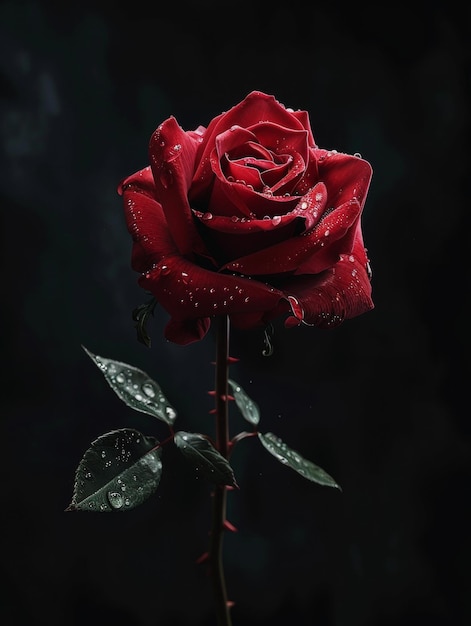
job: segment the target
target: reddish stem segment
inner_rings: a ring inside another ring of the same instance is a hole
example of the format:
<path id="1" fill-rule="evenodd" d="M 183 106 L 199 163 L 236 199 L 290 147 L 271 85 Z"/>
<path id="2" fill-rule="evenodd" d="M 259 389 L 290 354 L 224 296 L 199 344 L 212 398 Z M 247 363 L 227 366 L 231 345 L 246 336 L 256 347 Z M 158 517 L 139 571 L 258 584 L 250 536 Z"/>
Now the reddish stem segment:
<path id="1" fill-rule="evenodd" d="M 213 505 L 212 524 L 209 555 L 209 560 L 215 596 L 215 606 L 218 626 L 231 626 L 230 607 L 228 602 L 224 572 L 222 551 L 223 545 L 224 526 L 226 521 L 226 510 L 227 490 L 225 485 L 216 485 L 213 496 Z M 216 418 L 216 448 L 227 459 L 229 450 L 228 399 L 229 349 L 229 318 L 225 315 L 217 317 L 217 336 L 215 386 Z"/>

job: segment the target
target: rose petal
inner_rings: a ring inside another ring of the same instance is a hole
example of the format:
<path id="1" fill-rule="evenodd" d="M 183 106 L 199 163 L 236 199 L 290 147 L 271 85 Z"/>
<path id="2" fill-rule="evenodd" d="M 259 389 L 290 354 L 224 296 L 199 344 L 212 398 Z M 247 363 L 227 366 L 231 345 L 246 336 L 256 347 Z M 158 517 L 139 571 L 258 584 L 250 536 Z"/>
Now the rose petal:
<path id="1" fill-rule="evenodd" d="M 346 202 L 352 198 L 357 198 L 361 208 L 363 208 L 372 176 L 372 168 L 370 163 L 358 157 L 342 153 L 330 152 L 323 150 L 315 150 L 318 166 L 318 172 L 319 179 L 325 183 L 329 193 L 329 205 L 337 206 L 342 203 Z"/>
<path id="2" fill-rule="evenodd" d="M 217 216 L 213 216 L 208 220 L 207 215 L 195 211 L 195 215 L 201 220 L 202 228 L 202 236 L 212 257 L 217 260 L 218 265 L 222 265 L 233 259 L 239 258 L 243 254 L 249 254 L 272 246 L 292 237 L 296 231 L 295 221 L 298 216 L 292 212 L 287 215 L 270 217 L 262 220 L 233 217 L 232 218 Z M 232 269 L 237 271 L 235 265 Z"/>
<path id="3" fill-rule="evenodd" d="M 201 340 L 205 336 L 209 329 L 210 325 L 210 318 L 197 318 L 199 319 L 183 320 L 178 320 L 170 319 L 165 328 L 164 333 L 165 338 L 170 341 L 180 345 L 186 345 Z"/>
<path id="4" fill-rule="evenodd" d="M 271 211 L 275 207 L 283 208 L 292 206 L 293 202 L 297 202 L 295 208 L 285 214 L 273 215 L 266 215 L 262 219 L 239 217 L 235 215 L 228 217 L 193 211 L 204 226 L 203 237 L 208 248 L 220 264 L 267 249 L 272 251 L 272 246 L 286 240 L 290 240 L 298 232 L 311 229 L 318 221 L 324 210 L 327 196 L 326 187 L 320 182 L 300 201 L 294 197 L 282 207 L 278 204 L 272 204 Z M 230 269 L 240 271 L 239 265 L 235 264 Z M 300 228 L 301 218 L 304 223 L 304 229 Z M 332 261 L 338 260 L 335 255 Z"/>
<path id="5" fill-rule="evenodd" d="M 153 133 L 149 145 L 149 153 L 152 171 L 154 176 L 157 198 L 163 208 L 170 232 L 180 253 L 185 255 L 202 249 L 202 244 L 197 233 L 188 199 L 188 191 L 194 170 L 196 153 L 199 143 L 195 136 L 182 130 L 174 117 L 170 117 Z"/>
<path id="6" fill-rule="evenodd" d="M 219 134 L 215 139 L 215 145 L 217 157 L 219 159 L 225 154 L 231 152 L 237 148 L 240 149 L 241 146 L 245 146 L 251 142 L 257 143 L 256 135 L 248 129 L 240 127 L 239 125 L 234 125 L 229 129 Z"/>
<path id="7" fill-rule="evenodd" d="M 226 264 L 223 269 L 231 270 L 250 275 L 268 275 L 288 272 L 303 273 L 318 273 L 326 269 L 333 264 L 341 253 L 350 253 L 352 244 L 352 234 L 348 231 L 355 226 L 361 211 L 357 200 L 351 200 L 328 214 L 311 230 L 273 246 L 245 256 Z"/>
<path id="8" fill-rule="evenodd" d="M 267 147 L 278 155 L 299 153 L 306 162 L 308 158 L 308 132 L 304 129 L 297 129 L 287 128 L 271 122 L 261 122 L 248 128 L 256 137 L 260 144 Z"/>
<path id="9" fill-rule="evenodd" d="M 280 229 L 300 217 L 299 211 L 293 211 L 286 214 L 271 217 L 267 215 L 264 219 L 248 218 L 233 216 L 229 217 L 225 216 L 219 216 L 194 210 L 193 212 L 196 216 L 206 228 L 216 231 L 215 234 L 222 233 L 230 233 L 238 236 L 240 240 L 240 247 L 244 248 L 248 245 L 246 237 L 250 237 L 253 234 Z M 288 235 L 285 231 L 284 238 Z M 206 232 L 204 237 L 206 241 Z"/>
<path id="10" fill-rule="evenodd" d="M 286 162 L 279 165 L 277 169 L 268 171 L 263 173 L 262 179 L 266 186 L 270 189 L 271 193 L 279 195 L 290 194 L 294 191 L 301 175 L 305 169 L 305 162 L 302 156 L 297 153 L 279 156 L 286 156 Z"/>
<path id="11" fill-rule="evenodd" d="M 151 292 L 176 322 L 182 322 L 187 320 L 210 317 L 221 314 L 246 313 L 268 311 L 276 307 L 283 294 L 278 290 L 259 281 L 234 275 L 218 273 L 199 267 L 186 259 L 176 255 L 167 257 L 140 277 L 138 285 Z"/>
<path id="12" fill-rule="evenodd" d="M 361 237 L 356 238 L 351 255 L 341 255 L 340 259 L 333 267 L 318 275 L 302 276 L 290 278 L 283 282 L 281 287 L 287 296 L 294 296 L 299 306 L 302 310 L 302 319 L 298 312 L 295 317 L 301 322 L 323 328 L 332 328 L 339 325 L 343 321 L 357 316 L 374 308 L 371 296 L 371 285 L 368 274 L 367 266 L 368 262 Z M 294 325 L 290 322 L 288 317 L 288 326 Z"/>
<path id="13" fill-rule="evenodd" d="M 146 271 L 153 264 L 158 262 L 167 255 L 177 253 L 177 249 L 168 229 L 165 216 L 161 205 L 155 198 L 155 186 L 153 176 L 149 166 L 127 178 L 119 186 L 118 191 L 123 197 L 124 211 L 127 228 L 133 239 L 132 259 L 131 264 L 133 269 L 140 272 Z"/>
<path id="14" fill-rule="evenodd" d="M 250 218 L 256 217 L 261 219 L 266 215 L 272 216 L 285 214 L 293 209 L 299 200 L 299 198 L 294 196 L 284 196 L 280 195 L 274 196 L 269 189 L 263 193 L 259 193 L 247 185 L 236 182 L 232 183 L 218 177 L 215 179 L 208 210 L 214 215 L 225 215 L 229 217 L 236 216 Z"/>
<path id="15" fill-rule="evenodd" d="M 268 95 L 258 91 L 251 91 L 244 100 L 233 107 L 228 111 L 214 118 L 208 125 L 203 141 L 198 152 L 198 166 L 193 177 L 192 188 L 192 197 L 199 197 L 201 191 L 205 189 L 212 174 L 209 158 L 217 136 L 235 125 L 246 128 L 261 121 L 266 120 L 284 127 L 301 131 L 304 127 L 301 120 L 277 101 L 273 95 Z"/>
<path id="16" fill-rule="evenodd" d="M 305 165 L 304 170 L 293 191 L 298 195 L 303 196 L 316 184 L 320 181 L 315 149 L 310 149 L 309 154 L 309 160 Z"/>
<path id="17" fill-rule="evenodd" d="M 303 110 L 291 111 L 288 109 L 294 117 L 296 117 L 302 125 L 308 132 L 308 143 L 311 148 L 317 147 L 316 144 L 311 127 L 309 115 L 307 111 Z"/>

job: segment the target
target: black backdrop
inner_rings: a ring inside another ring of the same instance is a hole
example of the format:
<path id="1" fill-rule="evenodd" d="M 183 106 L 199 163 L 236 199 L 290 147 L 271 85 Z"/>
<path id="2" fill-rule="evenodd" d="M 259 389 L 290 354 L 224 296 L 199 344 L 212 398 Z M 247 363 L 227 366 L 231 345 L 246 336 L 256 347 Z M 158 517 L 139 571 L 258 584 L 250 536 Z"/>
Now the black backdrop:
<path id="1" fill-rule="evenodd" d="M 275 328 L 273 357 L 263 357 L 263 332 L 231 333 L 231 354 L 241 359 L 230 372 L 260 405 L 263 425 L 335 476 L 344 492 L 314 485 L 275 461 L 253 438 L 242 442 L 232 458 L 241 490 L 229 495 L 229 517 L 239 532 L 226 535 L 224 558 L 235 626 L 286 624 L 328 626 L 464 625 L 470 623 L 470 430 L 467 392 L 469 269 L 465 266 L 470 92 L 470 12 L 449 2 L 418 4 L 414 13 L 391 6 L 366 8 L 356 3 L 340 10 L 335 3 L 255 3 L 227 5 L 203 0 L 188 7 L 175 3 L 114 5 L 105 2 L 0 2 L 2 287 L 2 513 L 3 625 L 78 625 L 95 621 L 132 626 L 215 625 L 210 582 L 195 560 L 207 547 L 211 492 L 172 448 L 167 446 L 161 484 L 156 495 L 131 513 L 111 515 L 63 512 L 71 500 L 75 468 L 92 439 L 114 428 L 132 427 L 162 438 L 166 426 L 121 404 L 82 349 L 137 365 L 157 380 L 179 413 L 178 428 L 211 433 L 213 334 L 191 347 L 174 346 L 162 338 L 167 316 L 159 309 L 148 327 L 153 341 L 151 350 L 137 342 L 130 311 L 146 299 L 130 266 L 130 244 L 116 187 L 120 179 L 147 164 L 147 142 L 154 128 L 171 114 L 188 131 L 237 103 L 254 88 L 273 94 L 287 106 L 308 110 L 319 146 L 360 154 L 373 164 L 374 174 L 364 214 L 364 233 L 373 269 L 374 310 L 332 331 Z M 233 429 L 245 428 L 235 415 Z"/>

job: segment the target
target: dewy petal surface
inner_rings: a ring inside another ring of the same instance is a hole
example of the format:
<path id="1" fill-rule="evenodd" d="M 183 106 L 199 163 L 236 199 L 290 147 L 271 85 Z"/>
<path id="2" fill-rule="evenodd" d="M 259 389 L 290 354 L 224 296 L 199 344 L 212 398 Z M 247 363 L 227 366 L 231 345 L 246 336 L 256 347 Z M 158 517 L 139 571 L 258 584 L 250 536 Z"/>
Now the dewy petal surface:
<path id="1" fill-rule="evenodd" d="M 126 178 L 120 183 L 118 191 L 123 196 L 124 212 L 127 228 L 133 239 L 132 264 L 133 269 L 139 272 L 143 272 L 169 254 L 176 254 L 178 250 L 170 234 L 162 207 L 155 197 L 155 186 L 151 168 L 147 167 Z"/>
<path id="2" fill-rule="evenodd" d="M 347 319 L 353 318 L 374 308 L 371 296 L 371 284 L 366 266 L 368 261 L 359 232 L 350 255 L 341 255 L 340 260 L 332 267 L 317 275 L 293 277 L 285 280 L 279 287 L 288 295 L 294 296 L 303 312 L 303 322 L 322 328 L 333 328 Z"/>
<path id="3" fill-rule="evenodd" d="M 223 314 L 264 312 L 275 308 L 283 296 L 282 292 L 264 283 L 235 275 L 224 274 L 204 269 L 180 256 L 166 256 L 162 261 L 140 277 L 139 282 L 140 286 L 154 294 L 160 303 L 170 314 L 175 322 L 210 317 Z"/>
<path id="4" fill-rule="evenodd" d="M 236 271 L 251 275 L 268 275 L 289 272 L 296 272 L 319 273 L 334 263 L 341 252 L 349 253 L 352 245 L 352 237 L 348 230 L 355 226 L 361 211 L 359 204 L 355 199 L 330 212 L 312 229 L 308 232 L 295 236 L 269 248 L 264 249 L 226 264 L 225 269 Z"/>
<path id="5" fill-rule="evenodd" d="M 228 111 L 216 117 L 209 123 L 204 137 L 204 141 L 198 153 L 198 166 L 193 177 L 192 188 L 193 197 L 199 197 L 206 187 L 207 181 L 211 176 L 211 168 L 209 157 L 218 135 L 234 126 L 246 128 L 265 120 L 291 129 L 304 130 L 302 119 L 291 113 L 271 95 L 256 91 L 252 91 L 243 101 L 233 107 Z"/>
<path id="6" fill-rule="evenodd" d="M 202 247 L 193 221 L 192 213 L 188 199 L 188 191 L 195 166 L 195 158 L 199 142 L 194 133 L 186 133 L 178 124 L 175 118 L 171 117 L 158 127 L 152 136 L 149 145 L 149 153 L 155 184 L 155 192 L 158 200 L 163 208 L 168 226 L 179 252 L 184 255 L 188 255 Z"/>
<path id="7" fill-rule="evenodd" d="M 371 180 L 372 174 L 372 169 L 370 164 L 366 161 L 358 157 L 342 153 L 330 152 L 323 150 L 315 150 L 318 164 L 318 172 L 319 180 L 323 181 L 327 188 L 329 193 L 329 204 L 336 206 L 353 198 L 356 198 L 361 208 L 363 208 Z"/>

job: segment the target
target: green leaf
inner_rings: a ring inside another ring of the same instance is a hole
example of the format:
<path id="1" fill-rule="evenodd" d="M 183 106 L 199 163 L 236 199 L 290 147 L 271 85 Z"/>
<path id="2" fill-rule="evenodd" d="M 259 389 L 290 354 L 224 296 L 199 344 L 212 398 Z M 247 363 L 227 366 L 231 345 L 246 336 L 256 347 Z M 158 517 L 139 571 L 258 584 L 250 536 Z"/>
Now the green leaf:
<path id="1" fill-rule="evenodd" d="M 230 386 L 236 403 L 243 417 L 250 423 L 254 425 L 258 424 L 260 420 L 260 413 L 257 404 L 249 397 L 241 386 L 233 380 L 229 379 L 228 382 Z"/>
<path id="2" fill-rule="evenodd" d="M 85 453 L 76 471 L 73 496 L 72 501 L 67 510 L 76 510 L 98 512 L 126 511 L 134 508 L 146 500 L 158 487 L 162 473 L 161 452 L 159 441 L 152 437 L 147 437 L 133 429 L 118 429 L 105 434 L 97 438 Z"/>
<path id="3" fill-rule="evenodd" d="M 229 463 L 204 436 L 198 433 L 191 433 L 183 431 L 177 431 L 174 436 L 175 444 L 189 462 L 193 464 L 204 476 L 208 480 L 213 483 L 233 486 L 237 487 L 233 471 Z"/>
<path id="4" fill-rule="evenodd" d="M 143 371 L 126 363 L 95 355 L 83 346 L 82 347 L 98 367 L 113 390 L 123 402 L 133 409 L 153 416 L 170 425 L 174 424 L 177 414 L 162 392 L 160 386 Z"/>
<path id="5" fill-rule="evenodd" d="M 341 491 L 341 488 L 331 476 L 321 468 L 310 461 L 304 458 L 297 452 L 286 445 L 281 439 L 270 432 L 263 434 L 258 432 L 258 437 L 265 448 L 276 458 L 282 463 L 290 467 L 307 479 L 322 485 L 337 488 Z"/>

